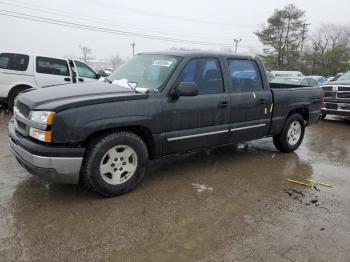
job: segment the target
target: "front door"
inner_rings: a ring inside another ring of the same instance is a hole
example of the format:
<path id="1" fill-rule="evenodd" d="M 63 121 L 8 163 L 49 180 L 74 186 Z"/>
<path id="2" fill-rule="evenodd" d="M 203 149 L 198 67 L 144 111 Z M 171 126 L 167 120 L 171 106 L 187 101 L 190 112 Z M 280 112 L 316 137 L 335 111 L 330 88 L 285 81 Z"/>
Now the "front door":
<path id="1" fill-rule="evenodd" d="M 231 142 L 239 142 L 263 137 L 269 129 L 270 125 L 270 120 L 272 112 L 272 95 L 270 90 L 264 86 L 260 71 L 258 65 L 254 60 L 246 59 L 228 59 L 229 79 L 231 82 L 232 95 L 231 93 L 230 120 Z"/>
<path id="2" fill-rule="evenodd" d="M 87 65 L 84 63 L 74 60 L 73 60 L 75 67 L 75 71 L 77 79 L 77 83 L 86 82 L 96 81 L 97 77 L 97 76 L 96 72 Z"/>
<path id="3" fill-rule="evenodd" d="M 169 98 L 168 100 L 163 101 L 162 120 L 166 128 L 164 148 L 164 154 L 170 154 L 195 149 L 204 148 L 216 145 L 227 143 L 229 138 L 229 97 L 224 85 L 221 67 L 218 58 L 196 58 L 188 62 L 177 81 L 175 85 L 181 82 L 195 82 L 199 89 L 199 95 L 192 97 L 180 97 L 176 99 Z"/>

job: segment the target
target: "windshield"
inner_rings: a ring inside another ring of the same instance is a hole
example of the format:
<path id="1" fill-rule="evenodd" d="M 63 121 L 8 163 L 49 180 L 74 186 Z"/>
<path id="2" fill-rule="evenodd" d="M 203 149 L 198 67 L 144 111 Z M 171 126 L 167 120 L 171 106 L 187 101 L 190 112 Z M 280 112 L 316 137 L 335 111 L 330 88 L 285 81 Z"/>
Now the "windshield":
<path id="1" fill-rule="evenodd" d="M 117 80 L 127 79 L 129 83 L 133 84 L 137 87 L 146 88 L 150 90 L 155 90 L 162 86 L 166 80 L 170 75 L 177 64 L 180 58 L 175 56 L 163 55 L 144 54 L 142 55 L 135 55 L 132 59 L 112 73 L 107 79 L 110 82 Z"/>
<path id="2" fill-rule="evenodd" d="M 350 81 L 350 71 L 348 71 L 348 72 L 344 74 L 340 77 L 336 80 L 338 81 L 344 81 L 345 80 Z"/>
<path id="3" fill-rule="evenodd" d="M 270 81 L 271 83 L 275 83 L 286 84 L 298 85 L 300 80 L 300 78 L 275 78 Z"/>

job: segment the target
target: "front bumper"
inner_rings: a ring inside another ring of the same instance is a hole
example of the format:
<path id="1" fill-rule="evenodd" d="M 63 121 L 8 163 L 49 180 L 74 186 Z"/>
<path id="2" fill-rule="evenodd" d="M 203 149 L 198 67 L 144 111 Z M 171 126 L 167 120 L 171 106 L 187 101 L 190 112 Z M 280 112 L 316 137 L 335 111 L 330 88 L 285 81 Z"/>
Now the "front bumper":
<path id="1" fill-rule="evenodd" d="M 322 107 L 321 110 L 322 114 L 327 114 L 343 116 L 350 116 L 350 104 L 348 103 L 342 103 L 326 102 L 326 103 L 326 107 Z M 327 104 L 330 104 L 331 106 L 331 107 L 328 105 Z"/>
<path id="2" fill-rule="evenodd" d="M 13 126 L 13 122 L 10 122 L 9 127 L 9 142 L 10 148 L 13 153 L 20 164 L 30 173 L 37 176 L 42 179 L 48 181 L 52 183 L 75 184 L 79 183 L 79 175 L 83 159 L 83 157 L 68 157 L 58 156 L 60 157 L 49 155 L 51 156 L 44 156 L 32 153 L 25 149 L 21 144 L 21 139 L 16 133 Z M 66 152 L 77 150 L 73 148 L 70 151 L 69 147 L 64 149 L 68 151 Z M 62 155 L 62 148 L 60 148 L 60 152 Z"/>

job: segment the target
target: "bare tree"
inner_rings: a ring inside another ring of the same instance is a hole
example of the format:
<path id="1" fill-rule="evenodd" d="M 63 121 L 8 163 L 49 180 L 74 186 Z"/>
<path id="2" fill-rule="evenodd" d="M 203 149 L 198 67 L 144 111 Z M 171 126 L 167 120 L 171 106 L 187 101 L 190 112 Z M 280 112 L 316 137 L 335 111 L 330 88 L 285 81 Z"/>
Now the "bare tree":
<path id="1" fill-rule="evenodd" d="M 79 45 L 79 49 L 80 49 L 82 53 L 82 57 L 80 58 L 84 61 L 83 62 L 87 63 L 93 58 L 90 56 L 88 56 L 92 53 L 91 48 L 90 48 L 86 46 Z"/>
<path id="2" fill-rule="evenodd" d="M 112 56 L 110 59 L 111 65 L 112 63 L 113 70 L 114 70 L 120 66 L 121 65 L 125 63 L 125 60 L 120 57 L 118 53 L 117 54 Z"/>

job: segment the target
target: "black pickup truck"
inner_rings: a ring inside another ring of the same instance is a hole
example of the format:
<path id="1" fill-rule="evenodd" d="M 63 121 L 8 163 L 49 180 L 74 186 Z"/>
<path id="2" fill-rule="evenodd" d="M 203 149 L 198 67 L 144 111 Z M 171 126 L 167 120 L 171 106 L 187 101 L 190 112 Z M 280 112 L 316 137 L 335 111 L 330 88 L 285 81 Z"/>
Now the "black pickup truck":
<path id="1" fill-rule="evenodd" d="M 230 54 L 182 52 L 140 53 L 108 77 L 105 81 L 53 87 L 25 92 L 19 95 L 15 103 L 14 116 L 9 125 L 9 144 L 19 163 L 31 173 L 54 183 L 75 183 L 82 182 L 92 190 L 106 196 L 113 196 L 128 192 L 138 184 L 143 177 L 149 160 L 174 154 L 267 137 L 272 137 L 276 148 L 283 152 L 291 152 L 297 149 L 303 140 L 305 127 L 319 120 L 323 95 L 320 88 L 286 86 L 269 84 L 264 67 L 259 58 L 252 56 L 238 56 Z"/>

